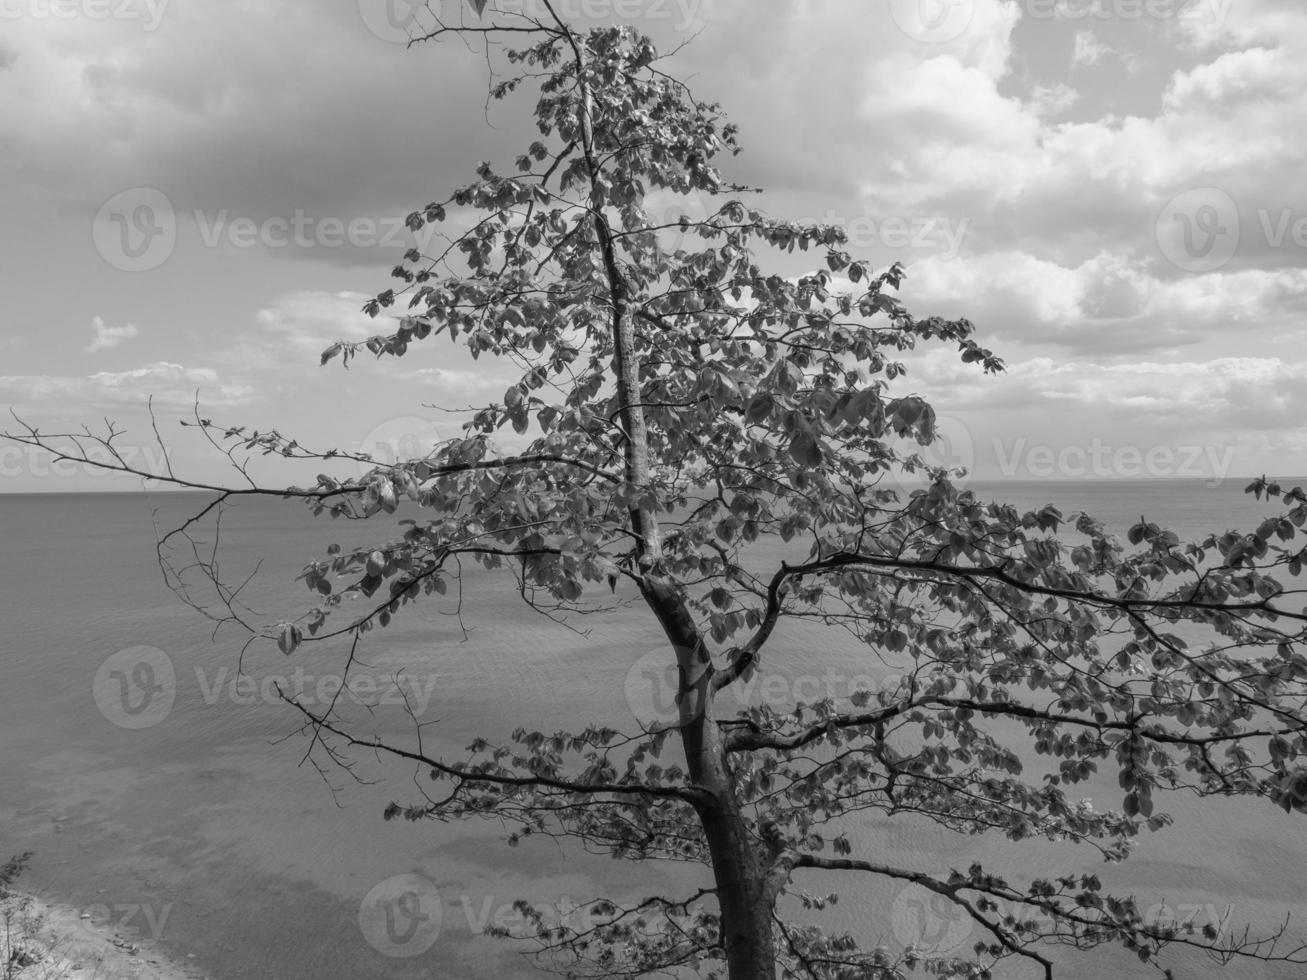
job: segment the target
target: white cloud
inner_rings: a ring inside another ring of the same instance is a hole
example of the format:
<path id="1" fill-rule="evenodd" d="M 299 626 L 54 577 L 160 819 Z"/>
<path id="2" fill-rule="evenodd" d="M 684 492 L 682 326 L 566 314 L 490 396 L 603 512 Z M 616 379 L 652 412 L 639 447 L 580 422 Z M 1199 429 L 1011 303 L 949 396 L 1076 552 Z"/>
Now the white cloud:
<path id="1" fill-rule="evenodd" d="M 201 406 L 232 406 L 248 402 L 254 393 L 247 385 L 225 381 L 214 370 L 206 368 L 188 368 L 175 363 L 162 361 L 120 372 L 99 372 L 86 376 L 28 375 L 0 376 L 0 402 L 10 403 L 20 415 L 44 418 L 80 419 L 85 422 L 87 414 L 112 413 L 130 406 L 143 406 L 152 401 L 157 409 L 167 412 L 185 411 L 194 405 L 198 396 Z"/>
<path id="2" fill-rule="evenodd" d="M 1002 350 L 1003 344 L 1046 345 L 1107 354 L 1176 347 L 1240 331 L 1282 326 L 1301 318 L 1295 307 L 1307 299 L 1307 270 L 1291 268 L 1269 270 L 1249 269 L 1178 278 L 1159 278 L 1150 274 L 1144 264 L 1124 255 L 1101 253 L 1073 267 L 1019 252 L 1005 252 L 955 260 L 927 259 L 912 265 L 903 291 L 909 308 L 919 315 L 965 316 L 977 324 L 981 341 Z"/>
<path id="3" fill-rule="evenodd" d="M 362 306 L 373 297 L 350 291 L 330 292 L 301 290 L 279 296 L 272 304 L 257 311 L 255 318 L 260 335 L 253 342 L 267 348 L 276 363 L 301 361 L 315 367 L 322 351 L 336 341 L 359 341 L 375 334 L 390 333 L 394 326 L 387 317 L 370 318 L 362 312 Z"/>
<path id="4" fill-rule="evenodd" d="M 1258 47 L 1223 54 L 1214 61 L 1174 75 L 1163 97 L 1164 108 L 1171 112 L 1199 111 L 1229 109 L 1238 103 L 1257 100 L 1283 101 L 1300 93 L 1299 84 L 1307 70 L 1300 60 L 1286 57 L 1284 51 Z"/>
<path id="5" fill-rule="evenodd" d="M 93 338 L 89 344 L 82 349 L 89 353 L 94 353 L 115 348 L 127 341 L 138 337 L 140 333 L 139 329 L 133 324 L 127 324 L 120 326 L 108 326 L 101 317 L 95 316 L 92 321 Z"/>
<path id="6" fill-rule="evenodd" d="M 1071 61 L 1072 67 L 1098 64 L 1112 50 L 1097 40 L 1091 29 L 1077 31 L 1074 38 L 1074 48 Z"/>
<path id="7" fill-rule="evenodd" d="M 1051 85 L 1036 85 L 1031 91 L 1027 104 L 1028 111 L 1039 117 L 1052 116 L 1063 112 L 1075 105 L 1079 98 L 1079 92 L 1070 86 L 1062 83 L 1055 83 Z"/>

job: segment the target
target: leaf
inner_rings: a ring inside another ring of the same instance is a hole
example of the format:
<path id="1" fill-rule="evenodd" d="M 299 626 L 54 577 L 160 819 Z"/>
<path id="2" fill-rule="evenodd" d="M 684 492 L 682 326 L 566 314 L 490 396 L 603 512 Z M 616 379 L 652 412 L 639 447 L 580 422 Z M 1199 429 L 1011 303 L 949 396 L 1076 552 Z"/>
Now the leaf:
<path id="1" fill-rule="evenodd" d="M 1139 814 L 1140 810 L 1138 796 L 1132 792 L 1126 794 L 1123 801 L 1123 811 L 1127 817 L 1134 817 Z"/>
<path id="2" fill-rule="evenodd" d="M 759 393 L 750 403 L 746 412 L 746 421 L 750 423 L 759 423 L 769 417 L 775 405 L 775 399 L 769 393 Z"/>
<path id="3" fill-rule="evenodd" d="M 791 440 L 789 451 L 793 459 L 802 465 L 814 468 L 820 466 L 822 459 L 821 450 L 815 439 L 805 433 L 800 433 Z"/>
<path id="4" fill-rule="evenodd" d="M 278 638 L 278 647 L 283 654 L 288 656 L 293 653 L 302 642 L 302 633 L 299 627 L 289 623 L 284 625 Z"/>

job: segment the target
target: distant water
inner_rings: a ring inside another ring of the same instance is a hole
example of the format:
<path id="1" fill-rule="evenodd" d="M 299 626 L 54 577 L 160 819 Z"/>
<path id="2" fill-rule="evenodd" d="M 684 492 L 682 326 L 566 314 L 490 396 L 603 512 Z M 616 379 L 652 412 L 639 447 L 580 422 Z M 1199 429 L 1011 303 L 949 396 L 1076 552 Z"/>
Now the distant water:
<path id="1" fill-rule="evenodd" d="M 563 905 L 603 893 L 641 896 L 686 885 L 687 872 L 593 858 L 543 842 L 507 848 L 495 824 L 382 822 L 384 804 L 420 800 L 411 768 L 356 753 L 354 775 L 301 763 L 309 741 L 296 733 L 295 713 L 271 697 L 270 679 L 327 699 L 345 649 L 304 648 L 290 659 L 258 647 L 244 654 L 250 681 L 235 680 L 242 637 L 219 630 L 165 589 L 155 562 L 156 527 L 170 528 L 198 498 L 178 495 L 0 495 L 0 664 L 0 857 L 31 848 L 37 858 L 24 884 L 50 898 L 106 915 L 217 980 L 355 980 L 362 977 L 506 978 L 540 976 L 515 946 L 477 935 L 486 920 L 511 923 L 511 902 L 519 896 Z M 505 582 L 470 572 L 461 623 L 444 607 L 426 606 L 369 640 L 360 677 L 382 686 L 395 675 L 423 714 L 426 750 L 455 759 L 474 736 L 502 737 L 519 725 L 550 731 L 589 721 L 629 728 L 633 719 L 622 695 L 626 674 L 641 655 L 660 648 L 657 626 L 639 608 L 577 623 L 584 636 L 554 625 L 525 607 Z M 927 833 L 888 838 L 869 825 L 859 844 L 893 851 L 893 860 L 929 870 L 988 860 L 1028 876 L 1089 869 L 1145 900 L 1193 910 L 1232 905 L 1235 918 L 1269 926 L 1288 909 L 1307 933 L 1307 824 L 1266 804 L 1220 801 L 1195 810 L 1181 797 L 1166 803 L 1178 826 L 1144 839 L 1131 862 L 1107 870 L 1087 852 Z M 265 499 L 232 507 L 224 520 L 224 579 L 237 582 L 264 562 L 246 596 L 260 624 L 302 608 L 311 598 L 294 576 L 331 541 L 349 545 L 378 540 L 380 522 L 348 524 L 313 518 L 300 505 Z M 1142 514 L 1190 538 L 1211 530 L 1250 529 L 1273 508 L 1240 493 L 1244 480 L 1209 487 L 1201 481 L 975 484 L 978 493 L 1027 507 L 1053 501 L 1065 511 L 1088 510 L 1122 531 Z M 440 890 L 440 930 L 422 956 L 382 956 L 375 921 L 360 925 L 359 906 L 375 887 L 410 872 L 424 875 Z M 906 914 L 901 891 L 847 887 L 831 921 L 873 941 Z M 1139 963 L 1121 953 L 1064 956 L 1068 977 L 1132 976 Z M 822 662 L 843 675 L 884 672 L 854 645 L 822 640 Z M 1196 959 L 1190 977 L 1298 978 L 1300 969 L 1235 963 L 1224 969 Z M 116 685 L 161 681 L 169 668 L 176 679 L 172 705 L 115 700 Z M 384 705 L 371 716 L 347 703 L 360 729 L 402 739 L 411 733 L 402 710 Z M 811 644 L 799 632 L 785 635 L 771 662 L 780 671 L 812 667 Z M 1085 792 L 1106 807 L 1120 805 L 1110 780 Z M 116 666 L 158 668 L 148 679 Z"/>

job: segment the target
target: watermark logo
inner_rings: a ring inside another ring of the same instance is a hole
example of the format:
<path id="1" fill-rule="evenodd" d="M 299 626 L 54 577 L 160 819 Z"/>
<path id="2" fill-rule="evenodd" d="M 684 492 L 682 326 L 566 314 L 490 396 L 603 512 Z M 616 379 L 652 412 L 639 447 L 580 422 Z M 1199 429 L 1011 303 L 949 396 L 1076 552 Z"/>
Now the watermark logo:
<path id="1" fill-rule="evenodd" d="M 420 0 L 359 0 L 358 6 L 364 24 L 373 35 L 389 43 L 406 44 L 436 28 L 429 4 Z"/>
<path id="2" fill-rule="evenodd" d="M 697 229 L 716 211 L 711 196 L 696 192 L 687 194 L 669 196 L 660 204 L 649 208 L 649 224 L 655 228 L 658 241 L 665 254 L 670 255 L 679 250 L 692 253 L 711 244 L 711 240 L 701 236 Z"/>
<path id="3" fill-rule="evenodd" d="M 969 482 L 975 463 L 975 447 L 970 428 L 959 418 L 947 415 L 937 415 L 935 421 L 936 438 L 928 445 L 905 443 L 901 451 L 903 455 L 917 455 L 927 466 L 944 468 L 950 471 L 950 481 L 961 490 Z M 896 465 L 889 474 L 900 491 L 907 493 L 927 487 L 931 476 L 921 467 L 910 473 Z"/>
<path id="4" fill-rule="evenodd" d="M 369 457 L 371 461 L 360 459 L 357 463 L 360 477 L 379 467 L 389 467 L 399 463 L 423 459 L 430 455 L 438 443 L 442 442 L 446 437 L 441 425 L 432 419 L 419 416 L 400 416 L 387 420 L 376 426 L 363 437 L 357 448 L 357 455 Z"/>
<path id="5" fill-rule="evenodd" d="M 360 904 L 358 915 L 359 928 L 368 944 L 383 955 L 395 958 L 413 958 L 426 952 L 438 940 L 442 922 L 442 905 L 439 891 L 431 881 L 417 873 L 391 877 L 372 888 Z"/>
<path id="6" fill-rule="evenodd" d="M 1223 190 L 1212 186 L 1187 190 L 1173 197 L 1158 215 L 1155 224 L 1156 241 L 1164 257 L 1179 269 L 1194 273 L 1210 272 L 1225 266 L 1234 255 L 1240 236 L 1240 218 L 1238 208 L 1233 198 Z"/>
<path id="7" fill-rule="evenodd" d="M 154 647 L 138 646 L 119 651 L 106 659 L 97 671 L 93 683 L 93 697 L 103 717 L 121 728 L 137 730 L 151 727 L 163 721 L 171 711 L 177 694 L 177 682 L 173 663 L 166 653 Z"/>
<path id="8" fill-rule="evenodd" d="M 974 0 L 890 0 L 891 17 L 901 32 L 910 38 L 924 43 L 946 43 L 957 39 L 968 29 L 974 13 Z"/>
<path id="9" fill-rule="evenodd" d="M 0 0 L 0 20 L 61 21 L 80 19 L 99 21 L 139 22 L 145 32 L 153 32 L 160 26 L 169 0 Z"/>
<path id="10" fill-rule="evenodd" d="M 719 718 L 731 717 L 753 706 L 764 706 L 781 713 L 791 712 L 799 703 L 812 703 L 828 698 L 837 702 L 847 702 L 855 695 L 875 693 L 892 679 L 892 687 L 897 687 L 898 677 L 888 678 L 883 683 L 869 674 L 846 673 L 834 668 L 823 671 L 790 675 L 777 671 L 759 671 L 724 688 L 715 695 L 715 711 Z M 628 707 L 639 723 L 647 729 L 661 729 L 678 724 L 679 710 L 676 698 L 679 687 L 679 671 L 676 654 L 671 648 L 657 648 L 642 655 L 629 668 L 624 681 L 624 694 Z"/>
<path id="11" fill-rule="evenodd" d="M 126 272 L 145 272 L 159 268 L 171 255 L 177 242 L 177 219 L 175 211 L 167 195 L 155 188 L 139 187 L 120 192 L 104 203 L 95 216 L 92 227 L 93 242 L 101 257 L 113 267 Z"/>
<path id="12" fill-rule="evenodd" d="M 942 957 L 959 952 L 971 935 L 973 923 L 966 911 L 947 897 L 913 883 L 904 888 L 896 897 L 891 908 L 891 925 L 896 939 L 906 946 L 912 946 L 928 957 Z"/>

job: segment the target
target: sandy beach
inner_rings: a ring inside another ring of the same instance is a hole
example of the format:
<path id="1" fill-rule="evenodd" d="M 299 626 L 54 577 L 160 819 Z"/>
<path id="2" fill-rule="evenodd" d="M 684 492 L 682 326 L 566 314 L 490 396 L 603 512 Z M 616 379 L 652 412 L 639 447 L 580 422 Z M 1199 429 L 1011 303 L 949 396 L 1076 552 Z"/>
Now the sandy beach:
<path id="1" fill-rule="evenodd" d="M 151 941 L 118 933 L 111 922 L 97 922 L 88 914 L 66 906 L 45 902 L 36 897 L 14 893 L 3 905 L 4 917 L 0 917 L 0 975 L 21 980 L 205 980 L 205 975 L 196 968 L 172 962 L 160 954 Z M 9 964 L 10 973 L 4 973 L 4 964 Z"/>

